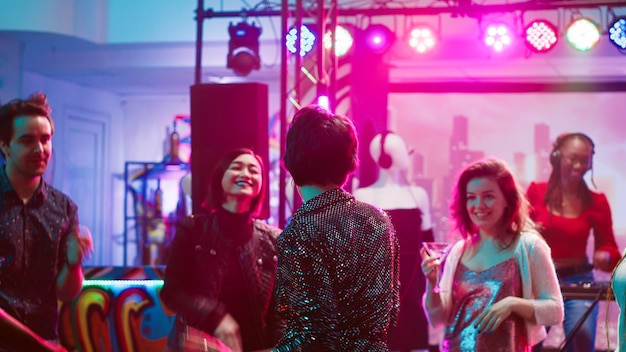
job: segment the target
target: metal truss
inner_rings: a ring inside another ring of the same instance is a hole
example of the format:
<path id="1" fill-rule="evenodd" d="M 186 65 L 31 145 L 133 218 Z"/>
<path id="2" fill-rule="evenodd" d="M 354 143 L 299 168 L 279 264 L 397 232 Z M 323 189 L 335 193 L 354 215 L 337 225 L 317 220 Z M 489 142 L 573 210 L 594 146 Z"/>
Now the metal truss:
<path id="1" fill-rule="evenodd" d="M 332 112 L 337 104 L 337 61 L 333 39 L 331 50 L 325 50 L 323 43 L 324 34 L 329 28 L 332 38 L 336 37 L 334 31 L 339 18 L 358 17 L 436 15 L 449 14 L 454 17 L 480 17 L 487 14 L 498 13 L 569 9 L 576 10 L 581 9 L 604 8 L 608 9 L 625 7 L 624 0 L 526 0 L 522 1 L 500 0 L 341 0 L 343 7 L 338 4 L 338 0 L 291 0 L 282 0 L 280 4 L 263 1 L 251 8 L 238 11 L 216 11 L 204 8 L 204 0 L 198 0 L 196 15 L 197 26 L 195 76 L 195 84 L 201 84 L 202 41 L 203 21 L 212 18 L 243 17 L 274 17 L 281 16 L 281 39 L 285 38 L 290 28 L 300 28 L 305 21 L 316 26 L 318 43 L 314 52 L 303 58 L 297 54 L 300 50 L 300 30 L 296 40 L 296 54 L 290 54 L 285 45 L 281 45 L 280 112 L 280 140 L 281 156 L 284 152 L 286 131 L 289 121 L 288 117 L 302 106 L 312 103 L 320 95 L 327 95 L 329 99 L 329 106 Z M 280 171 L 279 206 L 279 227 L 285 224 L 286 175 L 282 167 Z M 297 209 L 297 204 L 293 204 L 293 209 Z"/>

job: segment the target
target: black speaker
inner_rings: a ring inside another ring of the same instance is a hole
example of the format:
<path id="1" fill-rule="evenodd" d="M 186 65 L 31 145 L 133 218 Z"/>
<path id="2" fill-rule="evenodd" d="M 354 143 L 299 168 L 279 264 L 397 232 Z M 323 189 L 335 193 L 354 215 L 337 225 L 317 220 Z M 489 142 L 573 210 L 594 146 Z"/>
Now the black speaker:
<path id="1" fill-rule="evenodd" d="M 236 84 L 204 84 L 194 85 L 190 87 L 191 121 L 191 140 L 192 202 L 194 214 L 206 213 L 206 209 L 202 206 L 206 199 L 212 171 L 220 158 L 227 152 L 233 149 L 242 147 L 249 148 L 262 157 L 264 164 L 263 182 L 266 184 L 264 201 L 259 215 L 260 219 L 269 217 L 269 174 L 268 99 L 268 86 L 260 83 L 240 83 Z"/>

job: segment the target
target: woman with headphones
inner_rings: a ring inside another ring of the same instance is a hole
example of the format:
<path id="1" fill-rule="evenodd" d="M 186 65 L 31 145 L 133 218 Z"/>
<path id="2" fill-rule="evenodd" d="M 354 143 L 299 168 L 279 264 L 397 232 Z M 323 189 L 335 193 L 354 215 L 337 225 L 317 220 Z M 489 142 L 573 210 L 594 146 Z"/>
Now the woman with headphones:
<path id="1" fill-rule="evenodd" d="M 552 169 L 548 182 L 530 184 L 527 195 L 533 209 L 532 216 L 538 230 L 543 236 L 551 248 L 552 258 L 561 284 L 575 284 L 594 281 L 593 269 L 611 272 L 621 256 L 617 246 L 613 230 L 610 206 L 605 195 L 591 191 L 583 177 L 592 167 L 595 145 L 590 137 L 582 133 L 567 133 L 559 136 L 554 144 L 550 157 Z M 596 323 L 598 310 L 596 306 L 567 346 L 567 352 L 590 352 L 595 350 Z M 565 333 L 568 337 L 589 306 L 589 302 L 580 300 L 565 300 L 565 318 L 563 324 Z M 594 238 L 594 253 L 590 261 L 586 254 L 587 242 L 592 231 Z"/>

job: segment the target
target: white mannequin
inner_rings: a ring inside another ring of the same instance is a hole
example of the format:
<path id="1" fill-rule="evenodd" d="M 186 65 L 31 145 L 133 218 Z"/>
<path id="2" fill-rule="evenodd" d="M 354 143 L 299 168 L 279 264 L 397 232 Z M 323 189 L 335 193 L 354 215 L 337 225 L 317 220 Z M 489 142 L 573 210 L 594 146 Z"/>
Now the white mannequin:
<path id="1" fill-rule="evenodd" d="M 408 209 L 419 208 L 422 213 L 422 230 L 428 230 L 432 228 L 432 223 L 430 213 L 430 204 L 428 195 L 423 188 L 409 183 L 407 175 L 410 164 L 409 152 L 404 141 L 399 135 L 392 133 L 386 133 L 384 144 L 384 152 L 389 155 L 391 162 L 388 168 L 380 167 L 379 172 L 379 176 L 375 183 L 367 187 L 356 189 L 353 193 L 356 198 L 386 210 L 399 209 Z M 372 140 L 370 144 L 370 154 L 375 161 L 380 161 L 381 149 L 381 142 L 382 134 L 378 134 Z"/>
<path id="2" fill-rule="evenodd" d="M 369 150 L 372 157 L 377 163 L 379 167 L 379 176 L 373 185 L 353 190 L 353 195 L 359 200 L 364 201 L 389 212 L 393 220 L 394 213 L 401 217 L 394 220 L 394 226 L 398 225 L 397 220 L 406 225 L 406 218 L 399 214 L 418 209 L 414 216 L 421 216 L 421 234 L 422 241 L 432 241 L 433 237 L 429 198 L 427 192 L 421 187 L 410 183 L 407 176 L 410 166 L 410 154 L 404 141 L 399 135 L 388 132 L 384 132 L 375 136 L 370 143 Z M 418 306 L 425 287 L 416 283 L 425 281 L 421 272 L 419 265 L 422 259 L 416 256 L 420 245 L 402 236 L 413 235 L 418 236 L 419 232 L 404 225 L 396 228 L 401 248 L 400 253 L 400 274 L 401 287 L 401 306 L 400 315 L 404 314 L 411 317 L 400 317 L 396 327 L 397 335 L 392 335 L 390 339 L 401 352 L 427 347 L 416 344 L 414 337 L 408 336 L 412 334 L 420 339 L 427 339 L 428 348 L 438 345 L 440 340 L 435 330 L 432 330 L 423 316 L 423 311 Z M 417 247 L 403 250 L 403 243 Z M 420 226 L 416 221 L 413 226 Z"/>

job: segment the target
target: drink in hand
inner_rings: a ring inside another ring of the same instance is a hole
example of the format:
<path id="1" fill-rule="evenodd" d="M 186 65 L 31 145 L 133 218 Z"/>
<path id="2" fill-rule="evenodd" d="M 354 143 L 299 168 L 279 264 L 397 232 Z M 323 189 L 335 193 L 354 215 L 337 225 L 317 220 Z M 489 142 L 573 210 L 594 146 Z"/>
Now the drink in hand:
<path id="1" fill-rule="evenodd" d="M 443 258 L 447 255 L 451 248 L 453 244 L 444 242 L 423 242 L 422 244 L 429 256 L 435 258 L 441 262 Z M 440 272 L 441 268 L 437 268 L 436 271 L 437 275 L 436 282 L 434 289 L 435 292 L 442 292 L 442 291 L 439 285 L 440 276 Z"/>

